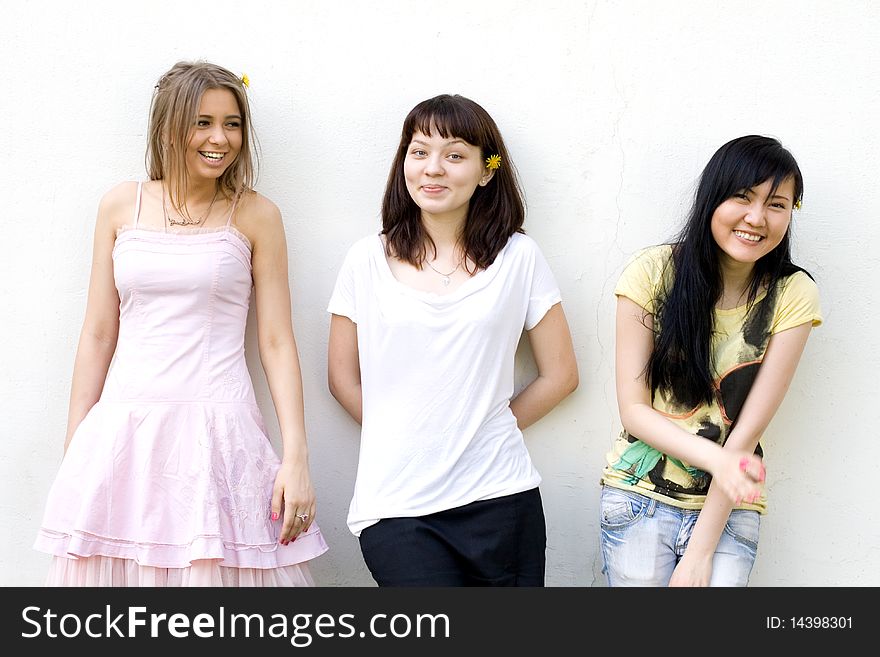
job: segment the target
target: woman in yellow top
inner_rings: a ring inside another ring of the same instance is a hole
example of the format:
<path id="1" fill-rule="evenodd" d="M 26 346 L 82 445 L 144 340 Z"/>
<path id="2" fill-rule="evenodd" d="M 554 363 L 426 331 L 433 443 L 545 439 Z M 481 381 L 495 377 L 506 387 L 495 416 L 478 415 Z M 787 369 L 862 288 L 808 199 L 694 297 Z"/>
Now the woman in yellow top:
<path id="1" fill-rule="evenodd" d="M 629 263 L 616 286 L 616 388 L 623 431 L 609 453 L 602 480 L 601 539 L 605 571 L 610 586 L 746 586 L 756 555 L 760 516 L 766 509 L 762 489 L 765 476 L 760 439 L 787 391 L 812 327 L 821 323 L 818 292 L 811 276 L 790 260 L 790 224 L 793 210 L 801 205 L 803 178 L 794 157 L 775 139 L 752 135 L 734 139 L 717 150 L 702 173 L 689 219 L 675 242 L 644 249 Z"/>

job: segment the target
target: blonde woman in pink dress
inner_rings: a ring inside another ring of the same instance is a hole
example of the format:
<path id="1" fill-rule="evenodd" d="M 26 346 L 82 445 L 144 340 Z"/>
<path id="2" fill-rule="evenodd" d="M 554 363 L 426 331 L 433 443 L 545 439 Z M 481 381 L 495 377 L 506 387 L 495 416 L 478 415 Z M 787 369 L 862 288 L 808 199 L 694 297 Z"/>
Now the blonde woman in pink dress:
<path id="1" fill-rule="evenodd" d="M 315 520 L 315 498 L 309 471 L 299 362 L 292 328 L 285 235 L 279 208 L 252 188 L 255 176 L 254 141 L 247 97 L 247 81 L 214 64 L 179 62 L 159 79 L 152 102 L 147 155 L 149 182 L 124 182 L 106 193 L 98 209 L 88 303 L 74 367 L 64 459 L 49 495 L 35 548 L 53 555 L 47 586 L 314 586 L 307 562 L 328 549 Z M 257 309 L 259 350 L 281 431 L 281 459 L 271 446 L 254 395 L 244 355 L 245 326 L 252 294 Z"/>

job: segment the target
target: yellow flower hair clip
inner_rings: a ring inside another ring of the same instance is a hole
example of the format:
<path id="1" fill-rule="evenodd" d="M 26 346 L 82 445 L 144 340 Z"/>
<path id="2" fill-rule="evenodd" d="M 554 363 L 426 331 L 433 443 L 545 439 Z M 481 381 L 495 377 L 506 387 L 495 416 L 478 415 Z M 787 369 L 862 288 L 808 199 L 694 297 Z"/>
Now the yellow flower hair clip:
<path id="1" fill-rule="evenodd" d="M 249 78 L 247 74 L 242 74 L 240 79 L 244 86 L 249 88 L 249 84 L 250 82 Z"/>
<path id="2" fill-rule="evenodd" d="M 495 170 L 501 167 L 501 156 L 497 153 L 486 158 L 486 168 L 490 170 Z"/>
<path id="3" fill-rule="evenodd" d="M 794 207 L 796 210 L 800 210 L 802 206 L 802 202 L 801 199 L 799 199 L 795 202 Z"/>

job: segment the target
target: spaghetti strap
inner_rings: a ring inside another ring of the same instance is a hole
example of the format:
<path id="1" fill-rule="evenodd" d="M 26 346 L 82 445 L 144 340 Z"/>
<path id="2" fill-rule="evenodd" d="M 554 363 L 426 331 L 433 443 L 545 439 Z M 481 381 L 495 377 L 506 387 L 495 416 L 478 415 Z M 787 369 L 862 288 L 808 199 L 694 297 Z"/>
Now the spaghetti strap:
<path id="1" fill-rule="evenodd" d="M 137 228 L 139 217 L 139 213 L 140 209 L 142 192 L 143 182 L 139 180 L 137 190 L 136 203 L 134 211 L 133 220 L 134 227 Z"/>
<path id="2" fill-rule="evenodd" d="M 232 220 L 237 204 L 240 195 L 236 195 L 235 199 L 233 202 L 225 225 L 228 227 L 232 225 Z"/>

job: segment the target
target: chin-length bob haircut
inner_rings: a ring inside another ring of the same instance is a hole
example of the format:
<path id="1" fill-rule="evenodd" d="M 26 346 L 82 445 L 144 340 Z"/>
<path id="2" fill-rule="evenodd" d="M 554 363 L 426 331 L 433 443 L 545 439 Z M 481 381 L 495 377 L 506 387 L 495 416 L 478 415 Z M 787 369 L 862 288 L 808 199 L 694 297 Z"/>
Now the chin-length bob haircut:
<path id="1" fill-rule="evenodd" d="M 186 166 L 186 150 L 197 119 L 203 94 L 210 89 L 228 89 L 235 97 L 241 117 L 242 144 L 240 152 L 218 180 L 218 189 L 229 199 L 254 186 L 257 171 L 256 146 L 245 85 L 242 79 L 223 67 L 206 62 L 181 62 L 177 63 L 160 78 L 155 88 L 151 104 L 146 159 L 147 171 L 151 180 L 163 180 L 169 192 L 170 200 L 178 211 L 185 212 L 186 190 L 189 176 Z"/>
<path id="2" fill-rule="evenodd" d="M 696 404 L 699 400 L 710 401 L 714 395 L 711 353 L 711 344 L 714 327 L 714 309 L 724 290 L 719 258 L 719 248 L 712 234 L 712 217 L 718 206 L 738 192 L 771 181 L 771 196 L 783 181 L 791 179 L 794 184 L 792 207 L 799 207 L 803 192 L 803 178 L 795 158 L 778 140 L 766 136 L 749 135 L 730 140 L 716 151 L 702 172 L 687 222 L 673 243 L 672 275 L 669 287 L 657 301 L 657 334 L 647 370 L 652 390 L 675 388 L 681 400 Z M 751 307 L 762 289 L 773 290 L 782 279 L 801 269 L 791 261 L 790 225 L 779 245 L 754 264 L 748 288 L 747 303 Z"/>
<path id="3" fill-rule="evenodd" d="M 464 96 L 443 94 L 421 102 L 411 110 L 404 121 L 400 140 L 387 182 L 382 207 L 383 233 L 386 237 L 386 250 L 390 254 L 420 269 L 427 256 L 428 247 L 437 250 L 422 224 L 420 210 L 407 189 L 404 173 L 404 164 L 410 144 L 416 131 L 431 137 L 436 131 L 442 138 L 457 138 L 479 148 L 483 159 L 498 154 L 502 163 L 486 186 L 477 186 L 470 200 L 463 232 L 459 239 L 465 256 L 473 262 L 477 270 L 489 267 L 514 233 L 521 232 L 525 214 L 524 198 L 515 170 L 496 123 L 482 106 Z"/>

